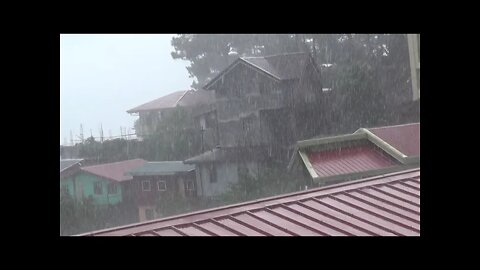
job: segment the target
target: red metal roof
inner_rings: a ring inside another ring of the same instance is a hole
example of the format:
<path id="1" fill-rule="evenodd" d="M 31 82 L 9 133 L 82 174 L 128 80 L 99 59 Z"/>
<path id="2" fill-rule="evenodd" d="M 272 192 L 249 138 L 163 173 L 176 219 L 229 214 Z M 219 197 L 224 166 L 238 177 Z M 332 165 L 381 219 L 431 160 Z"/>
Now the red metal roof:
<path id="1" fill-rule="evenodd" d="M 360 172 L 390 167 L 399 164 L 391 158 L 383 154 L 372 146 L 368 145 L 361 145 L 359 146 L 336 149 L 326 151 L 312 152 L 308 153 L 308 157 L 315 171 L 319 177 L 326 177 L 330 176 Z"/>
<path id="2" fill-rule="evenodd" d="M 126 236 L 130 235 L 139 236 L 420 236 L 420 168 L 390 174 L 279 196 L 167 218 L 88 233 L 81 235 L 110 236 Z"/>
<path id="3" fill-rule="evenodd" d="M 407 156 L 416 156 L 420 155 L 420 123 L 412 123 L 403 125 L 380 127 L 367 129 L 371 132 Z"/>
<path id="4" fill-rule="evenodd" d="M 193 106 L 199 104 L 206 104 L 211 103 L 214 99 L 214 95 L 211 93 L 204 90 L 183 90 L 174 92 L 159 98 L 136 107 L 127 111 L 129 113 L 134 113 L 142 111 L 153 111 L 170 108 L 175 108 L 177 105 L 182 107 L 186 107 Z"/>
<path id="5" fill-rule="evenodd" d="M 133 176 L 125 174 L 129 171 L 144 165 L 146 161 L 142 159 L 132 159 L 134 160 L 129 160 L 111 163 L 89 166 L 81 168 L 81 170 L 101 177 L 116 181 L 122 181 L 131 180 Z"/>

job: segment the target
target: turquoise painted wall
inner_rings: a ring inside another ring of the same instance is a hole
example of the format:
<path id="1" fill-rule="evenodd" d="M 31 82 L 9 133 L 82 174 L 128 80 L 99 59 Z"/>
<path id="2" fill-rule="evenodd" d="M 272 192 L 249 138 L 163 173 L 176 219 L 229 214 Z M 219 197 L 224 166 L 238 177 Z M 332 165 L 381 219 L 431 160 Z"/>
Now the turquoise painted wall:
<path id="1" fill-rule="evenodd" d="M 73 197 L 77 200 L 81 200 L 83 198 L 81 197 L 88 198 L 90 195 L 93 199 L 94 204 L 101 205 L 112 204 L 116 204 L 122 201 L 122 188 L 119 182 L 112 181 L 102 178 L 96 176 L 92 174 L 84 172 L 79 172 L 73 176 L 65 178 L 60 180 L 60 188 L 64 187 L 68 188 L 68 191 L 72 197 Z M 108 184 L 115 183 L 117 187 L 117 193 L 113 194 L 108 194 Z M 96 182 L 101 183 L 102 190 L 102 194 L 95 194 L 94 187 Z M 75 189 L 74 187 L 74 181 L 75 183 Z M 74 190 L 75 190 L 76 194 L 74 194 Z"/>

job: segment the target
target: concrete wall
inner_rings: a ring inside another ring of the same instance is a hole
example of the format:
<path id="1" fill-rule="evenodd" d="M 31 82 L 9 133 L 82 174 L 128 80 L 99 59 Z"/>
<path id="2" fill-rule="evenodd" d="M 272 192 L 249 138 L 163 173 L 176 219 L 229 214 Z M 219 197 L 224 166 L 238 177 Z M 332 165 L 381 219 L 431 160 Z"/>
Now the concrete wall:
<path id="1" fill-rule="evenodd" d="M 209 163 L 203 163 L 197 165 L 197 185 L 198 195 L 207 197 L 218 196 L 230 189 L 230 185 L 238 182 L 239 179 L 238 174 L 238 168 L 239 164 L 235 162 L 220 162 L 215 164 L 217 176 L 217 182 L 212 183 L 210 182 Z M 258 167 L 257 163 L 253 162 L 248 162 L 243 164 L 249 169 L 249 171 L 252 175 L 256 175 L 258 172 Z"/>

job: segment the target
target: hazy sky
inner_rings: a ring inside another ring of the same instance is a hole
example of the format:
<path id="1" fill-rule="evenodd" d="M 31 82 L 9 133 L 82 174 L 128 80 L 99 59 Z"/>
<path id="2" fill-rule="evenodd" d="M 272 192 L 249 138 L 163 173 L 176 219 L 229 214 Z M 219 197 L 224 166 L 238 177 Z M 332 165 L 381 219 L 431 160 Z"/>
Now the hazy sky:
<path id="1" fill-rule="evenodd" d="M 170 43 L 173 34 L 163 34 L 159 35 L 61 35 L 60 74 L 60 144 L 64 143 L 65 137 L 70 144 L 70 129 L 74 136 L 79 135 L 82 123 L 85 138 L 90 137 L 90 129 L 95 137 L 99 136 L 100 124 L 103 125 L 104 136 L 109 136 L 109 131 L 115 136 L 120 134 L 120 126 L 133 129 L 133 124 L 136 117 L 129 115 L 126 111 L 136 106 L 175 91 L 189 89 L 192 79 L 188 77 L 186 67 L 190 62 L 179 60 L 174 60 L 170 54 L 173 49 Z"/>

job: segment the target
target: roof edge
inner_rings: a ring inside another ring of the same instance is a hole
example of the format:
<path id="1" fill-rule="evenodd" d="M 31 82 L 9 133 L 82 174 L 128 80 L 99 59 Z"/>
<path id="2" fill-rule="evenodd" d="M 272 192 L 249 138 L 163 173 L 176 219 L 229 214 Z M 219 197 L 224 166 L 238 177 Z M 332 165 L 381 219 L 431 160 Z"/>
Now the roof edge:
<path id="1" fill-rule="evenodd" d="M 370 141 L 387 153 L 399 161 L 403 164 L 405 164 L 407 156 L 377 136 L 367 129 L 363 128 L 358 129 L 354 134 L 357 133 L 364 133 L 366 134 L 369 141 Z"/>
<path id="2" fill-rule="evenodd" d="M 122 229 L 132 228 L 147 225 L 168 221 L 181 218 L 185 218 L 196 215 L 200 214 L 204 214 L 210 212 L 232 208 L 251 205 L 257 203 L 287 198 L 295 196 L 295 197 L 317 192 L 322 191 L 326 191 L 345 186 L 352 185 L 361 184 L 366 182 L 373 181 L 384 178 L 388 177 L 392 177 L 403 174 L 412 173 L 420 170 L 420 168 L 415 168 L 406 170 L 360 179 L 353 181 L 344 182 L 327 186 L 315 188 L 303 191 L 298 191 L 294 192 L 250 201 L 213 208 L 187 213 L 182 214 L 164 218 L 137 223 L 105 229 L 78 234 L 73 236 L 87 236 L 96 234 L 101 233 L 105 233 Z M 387 182 L 397 181 L 396 179 L 392 179 Z"/>

